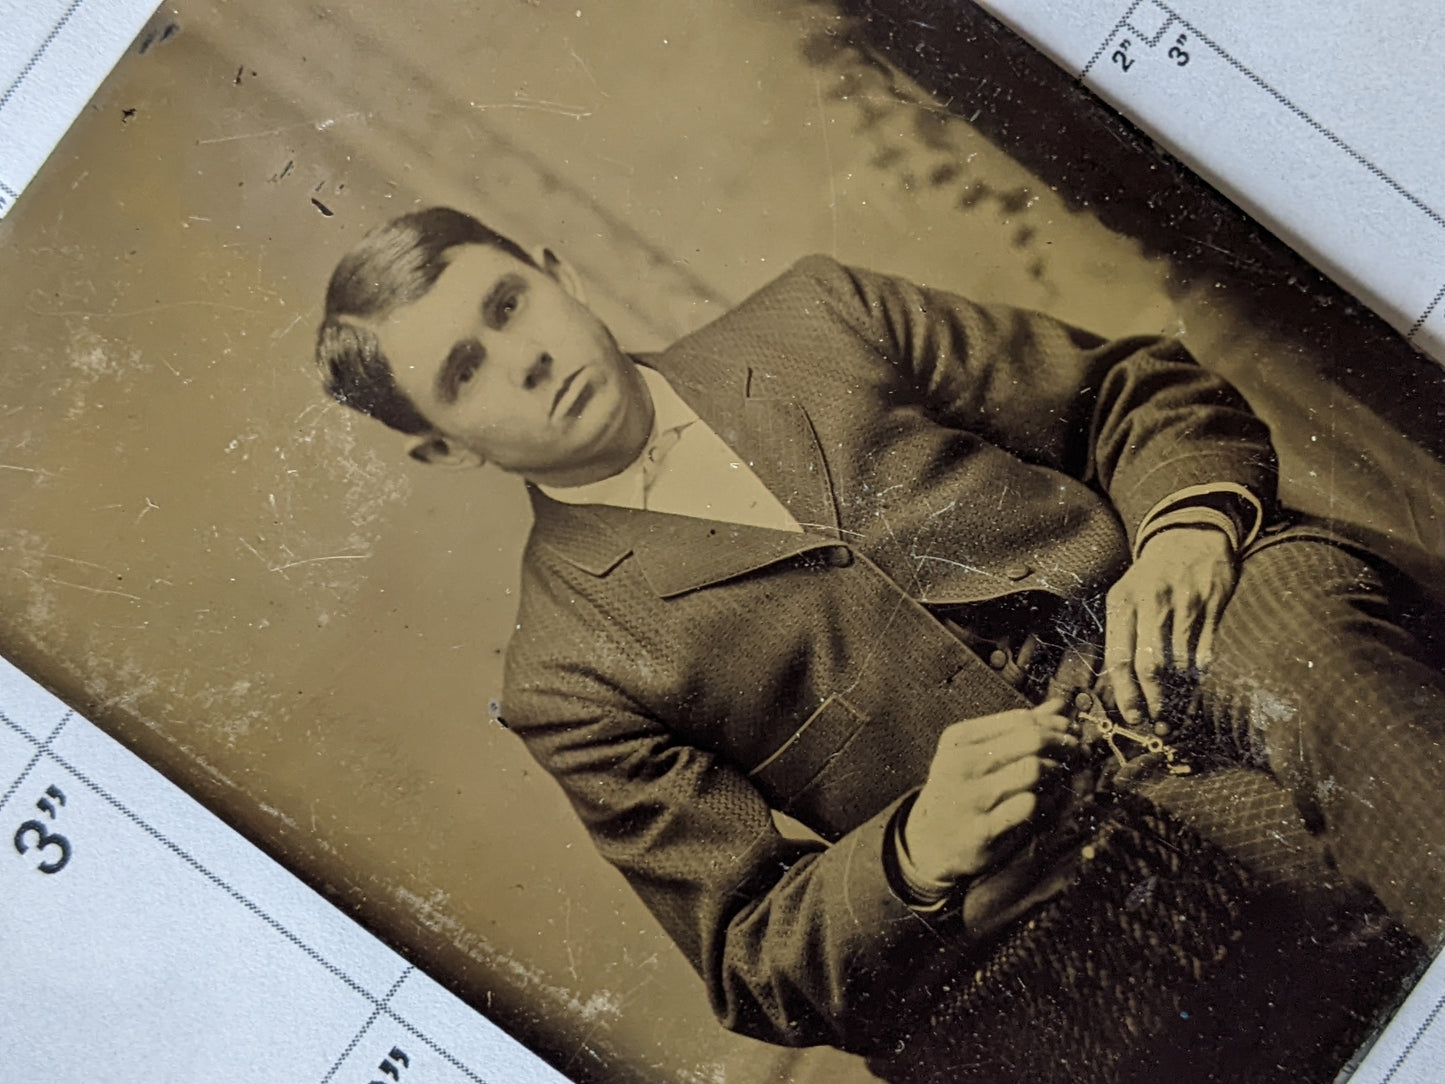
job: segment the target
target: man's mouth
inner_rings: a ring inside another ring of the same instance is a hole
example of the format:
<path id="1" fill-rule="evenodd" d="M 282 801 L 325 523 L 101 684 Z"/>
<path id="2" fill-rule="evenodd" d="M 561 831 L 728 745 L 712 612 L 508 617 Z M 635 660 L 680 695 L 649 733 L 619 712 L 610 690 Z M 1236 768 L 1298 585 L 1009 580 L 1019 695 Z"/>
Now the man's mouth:
<path id="1" fill-rule="evenodd" d="M 582 369 L 578 369 L 564 379 L 556 392 L 548 416 L 554 416 L 565 397 L 576 380 L 582 373 Z"/>
<path id="2" fill-rule="evenodd" d="M 595 387 L 590 379 L 582 379 L 579 387 L 579 378 L 583 378 L 588 368 L 584 366 L 565 378 L 554 397 L 551 409 L 551 416 L 556 417 L 560 409 L 563 417 L 571 419 L 577 418 L 595 393 Z"/>

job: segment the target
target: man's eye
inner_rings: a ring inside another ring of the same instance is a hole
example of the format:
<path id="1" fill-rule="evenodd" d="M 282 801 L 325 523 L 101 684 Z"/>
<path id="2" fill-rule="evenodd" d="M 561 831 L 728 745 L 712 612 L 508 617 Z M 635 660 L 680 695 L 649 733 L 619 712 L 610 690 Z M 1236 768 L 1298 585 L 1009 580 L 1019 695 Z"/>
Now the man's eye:
<path id="1" fill-rule="evenodd" d="M 507 276 L 496 284 L 483 300 L 481 312 L 488 327 L 498 329 L 506 325 L 523 307 L 525 301 L 526 285 L 518 276 Z"/>
<path id="2" fill-rule="evenodd" d="M 483 353 L 476 345 L 471 344 L 461 348 L 454 354 L 451 365 L 450 384 L 453 389 L 458 389 L 470 382 L 480 369 L 483 359 Z"/>

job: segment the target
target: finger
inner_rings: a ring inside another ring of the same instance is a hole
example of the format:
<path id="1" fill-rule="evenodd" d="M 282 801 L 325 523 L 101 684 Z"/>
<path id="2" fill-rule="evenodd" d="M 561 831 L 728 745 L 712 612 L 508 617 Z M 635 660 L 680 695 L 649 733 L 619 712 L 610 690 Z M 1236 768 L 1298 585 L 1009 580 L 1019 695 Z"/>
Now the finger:
<path id="1" fill-rule="evenodd" d="M 1035 755 L 1019 759 L 987 776 L 987 786 L 981 794 L 980 811 L 989 812 L 1005 801 L 1022 792 L 1032 790 L 1040 781 L 1044 772 L 1043 760 Z"/>
<path id="2" fill-rule="evenodd" d="M 1044 731 L 1039 734 L 1039 741 L 1028 747 L 1021 742 L 1017 746 L 1003 750 L 1002 754 L 990 758 L 983 774 L 1000 770 L 1015 762 L 1027 757 L 1038 757 L 1046 754 L 1068 758 L 1081 747 L 1081 740 L 1072 734 L 1060 732 Z"/>
<path id="3" fill-rule="evenodd" d="M 1062 762 L 1054 758 L 1043 756 L 1032 756 L 1017 760 L 980 780 L 980 800 L 977 807 L 980 812 L 988 812 L 1017 794 L 1028 791 L 1040 796 L 1053 776 L 1064 768 Z"/>
<path id="4" fill-rule="evenodd" d="M 955 742 L 970 744 L 985 742 L 1018 730 L 1037 730 L 1033 709 L 1016 709 L 1010 711 L 958 721 L 946 729 L 945 734 Z"/>
<path id="5" fill-rule="evenodd" d="M 1107 605 L 1105 635 L 1105 668 L 1110 677 L 1110 682 L 1116 706 L 1126 720 L 1134 721 L 1138 717 L 1141 692 L 1135 677 L 1134 663 L 1137 634 L 1137 616 L 1132 599 L 1118 592 L 1110 592 Z"/>
<path id="6" fill-rule="evenodd" d="M 1195 666 L 1197 670 L 1204 671 L 1212 664 L 1214 652 L 1215 636 L 1222 609 L 1215 595 L 1211 595 L 1206 602 L 1200 624 L 1200 630 L 1195 649 Z"/>
<path id="7" fill-rule="evenodd" d="M 1030 791 L 1023 791 L 1013 795 L 992 809 L 987 815 L 987 833 L 991 840 L 997 840 L 999 836 L 1023 824 L 1031 818 L 1037 807 L 1037 797 Z"/>
<path id="8" fill-rule="evenodd" d="M 1066 702 L 1062 697 L 1052 697 L 1031 709 L 1030 712 L 1036 724 L 1046 729 L 1062 731 L 1067 730 L 1070 725 L 1070 721 L 1067 716 L 1063 714 Z"/>
<path id="9" fill-rule="evenodd" d="M 1039 753 L 1047 753 L 1071 759 L 1073 754 L 1081 747 L 1081 739 L 1071 732 L 1060 730 L 1043 730 Z"/>
<path id="10" fill-rule="evenodd" d="M 1188 674 L 1194 665 L 1197 652 L 1197 638 L 1203 609 L 1197 599 L 1191 599 L 1188 605 L 1175 607 L 1172 616 L 1172 633 L 1168 667 L 1179 674 Z"/>
<path id="11" fill-rule="evenodd" d="M 1157 717 L 1162 709 L 1162 687 L 1160 676 L 1164 669 L 1164 654 L 1170 624 L 1175 616 L 1171 607 L 1165 605 L 1141 610 L 1133 668 L 1150 717 Z"/>
<path id="12" fill-rule="evenodd" d="M 1040 752 L 1051 739 L 1038 727 L 1031 725 L 1026 729 L 1022 729 L 998 736 L 975 747 L 975 755 L 980 766 L 979 775 L 995 772 L 1025 757 L 1031 757 Z"/>

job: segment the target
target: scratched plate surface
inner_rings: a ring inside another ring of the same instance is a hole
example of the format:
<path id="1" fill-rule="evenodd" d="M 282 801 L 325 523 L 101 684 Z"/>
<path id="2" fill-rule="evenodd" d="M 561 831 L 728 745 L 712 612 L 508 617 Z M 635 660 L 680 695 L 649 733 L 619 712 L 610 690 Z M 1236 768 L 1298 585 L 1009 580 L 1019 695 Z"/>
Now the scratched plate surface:
<path id="1" fill-rule="evenodd" d="M 263 1075 L 285 1081 L 477 1084 L 482 1081 L 559 1082 L 565 1079 L 311 891 L 148 766 L 0 658 L 0 897 L 6 904 L 0 930 L 0 1018 L 7 1019 L 6 1070 L 16 1080 L 192 1082 Z"/>
<path id="2" fill-rule="evenodd" d="M 1445 175 L 1440 168 L 1439 118 L 1445 114 L 1445 7 L 1436 0 L 1344 0 L 1326 5 L 1304 0 L 1249 5 L 1225 0 L 980 0 L 981 5 L 1009 23 L 1371 307 L 1427 354 L 1445 363 Z"/>

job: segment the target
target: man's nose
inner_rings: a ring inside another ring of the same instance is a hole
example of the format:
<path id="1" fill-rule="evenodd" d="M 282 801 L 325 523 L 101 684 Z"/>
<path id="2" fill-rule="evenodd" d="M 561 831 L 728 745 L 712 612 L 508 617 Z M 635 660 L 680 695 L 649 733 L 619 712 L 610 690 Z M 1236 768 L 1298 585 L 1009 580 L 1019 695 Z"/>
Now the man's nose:
<path id="1" fill-rule="evenodd" d="M 548 352 L 540 351 L 530 356 L 530 360 L 524 359 L 520 370 L 522 387 L 529 391 L 534 389 L 546 381 L 551 374 L 553 360 Z"/>

